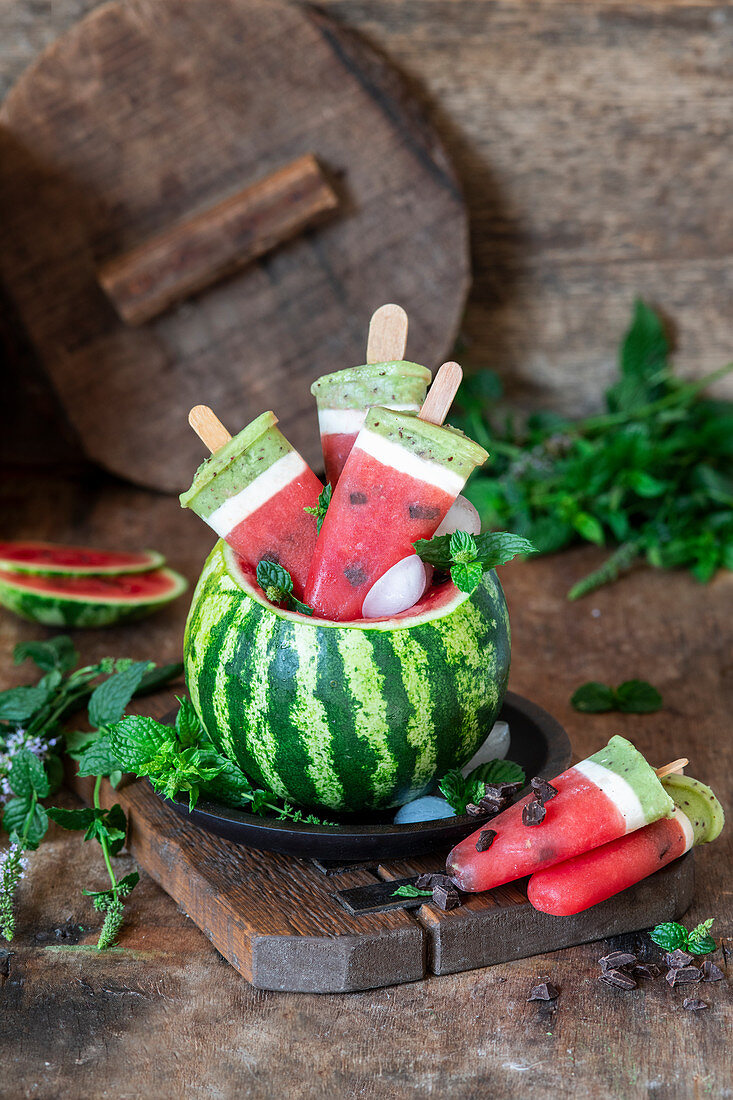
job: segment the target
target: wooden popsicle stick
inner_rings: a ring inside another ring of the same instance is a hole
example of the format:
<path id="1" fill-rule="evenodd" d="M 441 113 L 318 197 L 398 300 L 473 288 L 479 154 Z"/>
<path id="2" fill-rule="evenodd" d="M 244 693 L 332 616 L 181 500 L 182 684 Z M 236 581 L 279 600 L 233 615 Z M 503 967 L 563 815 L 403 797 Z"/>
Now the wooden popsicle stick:
<path id="1" fill-rule="evenodd" d="M 397 304 L 385 304 L 377 309 L 372 316 L 369 327 L 366 356 L 366 364 L 372 364 L 404 360 L 408 328 L 408 318 L 404 309 Z"/>
<path id="2" fill-rule="evenodd" d="M 658 778 L 662 778 L 670 774 L 682 774 L 684 768 L 689 762 L 687 758 L 680 758 L 660 768 L 656 769 L 656 774 Z"/>
<path id="3" fill-rule="evenodd" d="M 418 417 L 425 421 L 440 425 L 444 422 L 462 379 L 462 370 L 458 363 L 450 361 L 443 364 L 439 369 L 434 379 Z"/>
<path id="4" fill-rule="evenodd" d="M 188 420 L 190 425 L 205 445 L 213 454 L 231 439 L 231 435 L 215 415 L 211 408 L 205 405 L 197 405 L 190 410 Z"/>

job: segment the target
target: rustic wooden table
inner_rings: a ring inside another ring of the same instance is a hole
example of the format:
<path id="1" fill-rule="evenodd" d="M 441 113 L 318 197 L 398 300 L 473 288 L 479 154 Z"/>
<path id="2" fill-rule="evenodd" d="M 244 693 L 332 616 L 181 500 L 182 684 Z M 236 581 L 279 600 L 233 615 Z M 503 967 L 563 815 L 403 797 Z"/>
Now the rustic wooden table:
<path id="1" fill-rule="evenodd" d="M 0 1096 L 37 1098 L 115 1096 L 298 1098 L 494 1097 L 551 1095 L 684 1098 L 729 1095 L 731 1004 L 728 980 L 699 988 L 710 1009 L 697 1014 L 682 1010 L 683 993 L 657 980 L 626 994 L 597 983 L 597 959 L 608 944 L 589 945 L 490 968 L 361 994 L 315 996 L 254 991 L 222 958 L 172 901 L 146 875 L 133 896 L 119 949 L 104 954 L 68 948 L 94 939 L 97 917 L 79 891 L 104 879 L 97 851 L 55 828 L 35 855 L 20 891 L 17 937 L 0 963 Z M 501 570 L 514 625 L 512 688 L 534 699 L 564 722 L 580 757 L 613 732 L 626 734 L 654 761 L 688 754 L 694 774 L 714 785 L 729 812 L 733 806 L 733 751 L 730 734 L 733 577 L 723 573 L 704 588 L 685 575 L 641 572 L 575 605 L 563 598 L 572 580 L 597 560 L 596 550 L 582 550 Z M 84 472 L 57 478 L 4 473 L 0 503 L 8 534 L 159 548 L 193 581 L 209 544 L 208 533 L 169 498 L 135 490 Z M 126 628 L 80 632 L 75 639 L 86 660 L 110 654 L 174 660 L 180 652 L 186 598 L 154 618 Z M 569 707 L 569 695 L 579 683 L 592 677 L 615 682 L 634 676 L 646 677 L 661 688 L 666 706 L 654 716 L 580 716 Z M 730 887 L 732 831 L 697 854 L 697 894 L 689 921 L 716 916 L 715 936 L 729 943 L 733 928 Z M 11 666 L 12 646 L 46 631 L 1 612 L 0 617 L 0 688 L 24 681 L 25 669 Z M 556 1006 L 526 1002 L 531 985 L 545 973 L 562 990 Z M 729 974 L 727 956 L 715 956 Z"/>

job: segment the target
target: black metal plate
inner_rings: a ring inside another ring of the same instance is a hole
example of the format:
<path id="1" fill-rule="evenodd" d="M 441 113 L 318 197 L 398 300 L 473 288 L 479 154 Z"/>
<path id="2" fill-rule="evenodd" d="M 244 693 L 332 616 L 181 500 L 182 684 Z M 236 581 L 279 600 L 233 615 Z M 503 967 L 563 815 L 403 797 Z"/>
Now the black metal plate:
<path id="1" fill-rule="evenodd" d="M 361 861 L 403 858 L 451 847 L 478 827 L 476 817 L 464 816 L 396 826 L 392 821 L 395 810 L 373 815 L 367 820 L 346 819 L 336 826 L 318 826 L 266 818 L 203 800 L 189 814 L 187 798 L 179 798 L 174 801 L 164 800 L 176 813 L 211 833 L 254 848 L 320 860 Z M 570 765 L 571 747 L 565 730 L 555 719 L 540 707 L 518 695 L 508 691 L 499 718 L 509 723 L 511 740 L 508 757 L 522 766 L 528 777 L 539 775 L 552 779 Z"/>

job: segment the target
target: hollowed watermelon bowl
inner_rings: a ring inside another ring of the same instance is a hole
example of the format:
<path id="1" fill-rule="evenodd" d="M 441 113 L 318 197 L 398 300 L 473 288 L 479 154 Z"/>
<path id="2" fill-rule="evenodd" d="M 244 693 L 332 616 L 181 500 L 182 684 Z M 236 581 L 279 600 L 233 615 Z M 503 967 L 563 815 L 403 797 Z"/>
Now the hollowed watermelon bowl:
<path id="1" fill-rule="evenodd" d="M 396 807 L 426 792 L 445 771 L 469 761 L 499 713 L 507 685 L 510 657 L 510 635 L 506 601 L 495 573 L 488 573 L 472 596 L 460 592 L 449 582 L 432 588 L 414 608 L 389 619 L 336 623 L 274 608 L 228 546 L 219 541 L 208 558 L 196 588 L 186 626 L 183 655 L 189 694 L 212 740 L 252 778 L 299 806 L 352 813 Z"/>

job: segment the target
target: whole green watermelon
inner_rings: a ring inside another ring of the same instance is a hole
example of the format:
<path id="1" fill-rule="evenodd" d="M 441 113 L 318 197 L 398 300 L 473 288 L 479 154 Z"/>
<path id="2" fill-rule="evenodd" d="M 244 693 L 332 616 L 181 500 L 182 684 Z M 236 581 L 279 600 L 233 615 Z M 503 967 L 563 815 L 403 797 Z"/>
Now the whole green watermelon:
<path id="1" fill-rule="evenodd" d="M 495 573 L 488 573 L 470 597 L 448 582 L 432 589 L 415 608 L 389 619 L 339 624 L 273 608 L 239 565 L 237 556 L 221 541 L 208 558 L 193 597 L 184 639 L 185 671 L 190 696 L 212 740 L 253 779 L 300 806 L 352 812 L 398 806 L 425 792 L 446 770 L 466 763 L 486 737 L 499 711 L 507 684 L 510 656 L 510 632 L 505 598 Z"/>

